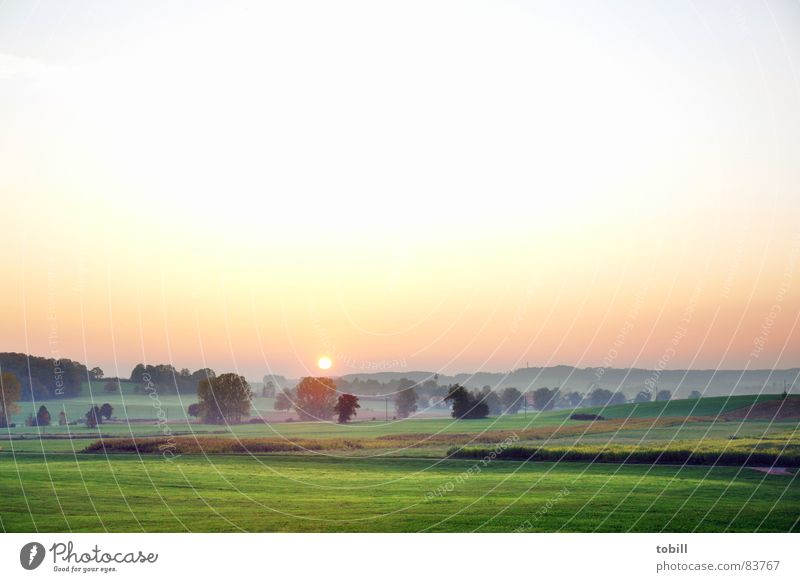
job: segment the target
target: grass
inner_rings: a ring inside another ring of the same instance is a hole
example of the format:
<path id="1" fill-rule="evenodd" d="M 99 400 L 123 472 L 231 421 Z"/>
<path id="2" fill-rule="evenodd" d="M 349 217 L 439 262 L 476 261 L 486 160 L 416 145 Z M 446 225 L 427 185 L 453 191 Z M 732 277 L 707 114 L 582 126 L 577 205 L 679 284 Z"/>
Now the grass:
<path id="1" fill-rule="evenodd" d="M 658 419 L 622 419 L 598 421 L 561 426 L 552 425 L 516 430 L 489 430 L 482 432 L 455 433 L 445 432 L 437 434 L 419 433 L 390 434 L 374 438 L 361 438 L 291 439 L 271 437 L 263 438 L 228 438 L 200 436 L 176 436 L 120 438 L 102 438 L 86 448 L 84 452 L 136 452 L 142 454 L 158 453 L 167 448 L 179 453 L 190 454 L 295 452 L 327 450 L 380 449 L 394 450 L 421 447 L 451 445 L 467 445 L 475 443 L 496 443 L 501 441 L 536 440 L 548 441 L 556 438 L 579 437 L 589 434 L 606 433 L 617 433 L 626 429 L 647 429 L 655 427 L 667 427 L 695 419 L 662 418 Z"/>
<path id="2" fill-rule="evenodd" d="M 104 424 L 96 429 L 75 426 L 2 430 L 6 440 L 0 440 L 0 531 L 518 531 L 799 531 L 800 489 L 793 475 L 766 475 L 747 468 L 620 463 L 629 457 L 652 463 L 664 452 L 677 462 L 696 449 L 709 459 L 717 455 L 767 455 L 797 455 L 796 422 L 724 421 L 724 412 L 754 403 L 753 396 L 611 407 L 601 411 L 607 421 L 568 421 L 569 410 L 463 421 L 446 418 L 410 419 L 392 422 L 362 421 L 350 424 L 291 422 L 229 426 L 191 424 L 184 421 Z M 543 462 L 530 463 L 511 460 L 482 461 L 485 452 L 510 436 L 514 442 L 506 457 L 540 454 Z M 449 448 L 461 447 L 468 459 L 445 459 Z M 162 457 L 160 445 L 173 443 L 175 457 Z M 547 462 L 567 452 L 573 463 Z M 609 463 L 586 463 L 596 458 Z"/>
<path id="3" fill-rule="evenodd" d="M 371 412 L 359 411 L 361 419 L 343 426 L 330 422 L 274 422 L 266 424 L 249 424 L 229 426 L 197 424 L 188 420 L 183 413 L 189 399 L 173 395 L 160 396 L 159 406 L 168 420 L 169 431 L 173 434 L 188 433 L 206 434 L 215 433 L 227 433 L 243 437 L 328 438 L 375 438 L 396 434 L 478 433 L 489 430 L 511 430 L 516 431 L 547 426 L 585 426 L 586 422 L 568 420 L 571 410 L 521 413 L 477 420 L 454 420 L 448 417 L 436 418 L 413 418 L 386 422 L 365 420 Z M 42 428 L 18 426 L 12 429 L 1 429 L 0 435 L 74 435 L 91 437 L 100 435 L 125 436 L 157 436 L 164 432 L 156 417 L 158 409 L 147 395 L 124 395 L 126 409 L 117 401 L 108 400 L 115 408 L 115 414 L 122 418 L 123 422 L 105 424 L 97 429 L 88 429 L 83 424 L 68 426 L 53 426 Z M 767 399 L 775 399 L 775 395 L 722 397 L 620 405 L 604 408 L 588 408 L 581 411 L 601 414 L 608 419 L 632 419 L 663 417 L 677 418 L 690 415 L 711 417 Z M 92 402 L 91 398 L 83 397 L 45 402 L 55 420 L 61 406 L 69 406 L 73 412 L 67 412 L 68 418 L 76 418 L 87 411 Z M 254 401 L 259 410 L 271 409 L 271 399 L 258 398 Z M 144 422 L 124 422 L 123 410 L 128 410 L 128 418 L 151 419 Z M 27 412 L 14 417 L 20 425 Z M 101 397 L 95 403 L 106 402 Z"/>
<path id="4" fill-rule="evenodd" d="M 761 395 L 745 395 L 713 397 L 709 397 L 693 400 L 683 399 L 632 404 L 626 404 L 603 407 L 596 407 L 582 408 L 580 412 L 600 414 L 605 418 L 619 418 L 660 417 L 715 416 L 759 402 L 779 399 L 781 395 L 771 394 L 763 394 Z"/>
<path id="5" fill-rule="evenodd" d="M 447 455 L 453 458 L 482 459 L 490 455 L 494 458 L 505 460 L 532 461 L 579 461 L 615 463 L 679 464 L 698 465 L 763 466 L 800 467 L 800 438 L 793 432 L 758 438 L 740 438 L 729 440 L 679 441 L 666 444 L 650 444 L 637 446 L 613 444 L 589 444 L 564 447 L 550 446 L 513 446 L 498 450 L 494 447 L 476 446 L 450 449 Z"/>
<path id="6" fill-rule="evenodd" d="M 384 531 L 395 532 L 422 531 L 593 531 L 604 519 L 601 531 L 725 531 L 796 531 L 800 505 L 800 490 L 790 478 L 728 468 L 691 468 L 537 463 L 494 462 L 459 482 L 473 461 L 429 461 L 406 459 L 330 459 L 310 457 L 180 457 L 172 461 L 132 455 L 73 457 L 69 455 L 0 455 L 0 524 L 5 531 Z M 430 493 L 447 488 L 453 488 L 439 496 Z"/>
<path id="7" fill-rule="evenodd" d="M 81 420 L 90 407 L 95 405 L 99 406 L 107 402 L 114 408 L 114 415 L 123 420 L 148 420 L 155 421 L 160 414 L 169 421 L 184 422 L 192 419 L 185 414 L 187 407 L 198 400 L 194 394 L 158 394 L 157 400 L 144 393 L 133 393 L 133 384 L 123 382 L 123 391 L 106 392 L 102 387 L 106 384 L 102 381 L 91 385 L 84 383 L 81 395 L 76 397 L 19 402 L 20 411 L 12 416 L 12 422 L 22 425 L 29 414 L 35 414 L 42 404 L 50 411 L 53 421 L 57 422 L 59 412 L 63 410 L 70 421 Z M 363 400 L 359 412 L 361 418 L 368 419 L 373 417 L 384 418 L 384 401 Z M 274 398 L 257 396 L 251 401 L 256 415 L 274 415 Z M 441 409 L 443 415 L 448 413 Z"/>

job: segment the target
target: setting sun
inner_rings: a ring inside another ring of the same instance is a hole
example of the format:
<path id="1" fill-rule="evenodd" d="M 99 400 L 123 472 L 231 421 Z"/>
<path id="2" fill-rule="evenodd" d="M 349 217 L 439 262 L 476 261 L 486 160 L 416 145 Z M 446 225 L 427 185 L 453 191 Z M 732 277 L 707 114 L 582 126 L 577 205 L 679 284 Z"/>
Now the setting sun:
<path id="1" fill-rule="evenodd" d="M 327 370 L 331 368 L 332 364 L 332 360 L 328 357 L 324 356 L 319 358 L 318 363 L 318 367 L 323 370 Z"/>

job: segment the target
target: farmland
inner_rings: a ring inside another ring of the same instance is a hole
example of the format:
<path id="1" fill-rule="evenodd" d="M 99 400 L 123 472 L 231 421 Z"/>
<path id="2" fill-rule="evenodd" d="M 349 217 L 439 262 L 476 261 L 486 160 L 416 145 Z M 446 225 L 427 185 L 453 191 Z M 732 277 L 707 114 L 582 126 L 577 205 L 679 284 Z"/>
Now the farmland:
<path id="1" fill-rule="evenodd" d="M 183 457 L 171 463 L 156 457 L 140 459 L 134 455 L 75 457 L 68 455 L 22 455 L 15 460 L 4 457 L 0 474 L 0 514 L 6 531 L 512 531 L 523 526 L 533 531 L 723 531 L 796 531 L 800 492 L 788 478 L 729 468 L 690 468 L 537 463 L 530 464 L 494 462 L 439 496 L 430 494 L 440 488 L 446 490 L 473 465 L 468 461 L 431 462 L 409 459 L 329 459 L 282 456 L 252 459 L 237 457 Z M 545 504 L 559 496 L 549 513 L 527 526 Z"/>
<path id="2" fill-rule="evenodd" d="M 797 420 L 746 419 L 734 412 L 759 402 L 768 407 L 776 402 L 774 395 L 659 402 L 580 410 L 604 417 L 594 422 L 570 420 L 571 411 L 529 412 L 477 420 L 420 417 L 401 420 L 362 420 L 344 425 L 327 422 L 262 422 L 229 426 L 200 424 L 172 412 L 163 420 L 117 420 L 91 430 L 80 424 L 42 428 L 20 426 L 6 430 L 0 443 L 0 525 L 4 531 L 663 531 L 799 531 L 800 491 L 793 468 L 798 449 Z M 751 468 L 766 459 L 780 460 L 789 468 L 786 473 L 770 474 Z M 146 395 L 125 394 L 127 408 L 153 406 Z M 707 460 L 702 467 L 687 463 L 686 452 Z M 181 404 L 176 396 L 166 396 L 161 405 L 172 407 Z M 492 454 L 505 439 L 513 444 Z M 69 403 L 78 411 L 89 401 Z"/>

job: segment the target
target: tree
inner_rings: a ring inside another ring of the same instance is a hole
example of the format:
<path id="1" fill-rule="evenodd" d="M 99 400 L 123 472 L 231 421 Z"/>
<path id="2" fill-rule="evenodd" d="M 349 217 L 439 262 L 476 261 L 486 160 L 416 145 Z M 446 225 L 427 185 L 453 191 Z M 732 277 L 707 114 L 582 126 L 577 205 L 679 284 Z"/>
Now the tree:
<path id="1" fill-rule="evenodd" d="M 58 422 L 60 426 L 63 426 L 67 424 L 67 419 L 64 410 L 59 411 L 59 418 Z"/>
<path id="2" fill-rule="evenodd" d="M 546 387 L 537 389 L 532 392 L 533 400 L 533 407 L 538 410 L 542 411 L 551 410 L 554 406 L 558 396 L 558 388 L 551 390 Z"/>
<path id="3" fill-rule="evenodd" d="M 218 423 L 235 424 L 241 422 L 242 417 L 250 414 L 252 393 L 249 385 L 244 377 L 233 373 L 227 373 L 216 377 L 205 379 L 199 382 L 197 393 L 200 409 L 200 415 L 204 421 L 211 424 Z"/>
<path id="4" fill-rule="evenodd" d="M 187 414 L 190 416 L 197 418 L 200 414 L 201 411 L 199 403 L 193 403 L 188 406 L 187 410 Z"/>
<path id="5" fill-rule="evenodd" d="M 348 422 L 352 417 L 357 415 L 357 410 L 360 406 L 357 396 L 350 394 L 341 394 L 338 398 L 338 400 L 333 410 L 338 414 L 338 423 L 343 424 Z"/>
<path id="6" fill-rule="evenodd" d="M 114 381 L 110 380 L 104 384 L 104 391 L 109 392 L 107 393 L 116 392 L 118 389 L 118 383 Z"/>
<path id="7" fill-rule="evenodd" d="M 14 374 L 18 380 L 20 387 L 19 401 L 45 400 L 56 397 L 68 397 L 77 396 L 81 391 L 82 383 L 86 381 L 89 372 L 85 365 L 64 358 L 58 359 L 40 357 L 18 353 L 5 353 L 0 353 L 0 371 Z"/>
<path id="8" fill-rule="evenodd" d="M 521 392 L 515 387 L 510 387 L 503 390 L 501 394 L 501 399 L 503 407 L 505 413 L 514 414 L 523 406 L 523 397 Z"/>
<path id="9" fill-rule="evenodd" d="M 656 400 L 659 401 L 667 401 L 671 400 L 671 392 L 668 390 L 663 389 L 665 390 L 659 390 L 656 395 Z"/>
<path id="10" fill-rule="evenodd" d="M 94 367 L 89 371 L 89 375 L 92 380 L 100 380 L 104 377 L 104 373 L 102 369 L 99 367 Z"/>
<path id="11" fill-rule="evenodd" d="M 470 393 L 464 386 L 457 384 L 451 386 L 444 400 L 452 403 L 452 408 L 451 417 L 461 419 L 471 419 L 486 418 L 489 413 L 488 405 L 484 402 L 481 395 L 477 395 Z"/>
<path id="12" fill-rule="evenodd" d="M 697 390 L 694 390 L 689 393 L 688 398 L 689 399 L 700 399 L 702 396 L 701 392 Z"/>
<path id="13" fill-rule="evenodd" d="M 188 379 L 189 384 L 192 386 L 198 386 L 201 381 L 205 380 L 209 380 L 215 378 L 216 374 L 214 370 L 209 368 L 203 368 L 195 371 L 191 375 Z"/>
<path id="14" fill-rule="evenodd" d="M 634 398 L 633 403 L 641 403 L 650 402 L 652 399 L 652 394 L 648 389 L 643 389 L 638 392 Z"/>
<path id="15" fill-rule="evenodd" d="M 0 376 L 0 427 L 7 427 L 10 423 L 10 419 L 11 415 L 19 411 L 19 406 L 17 402 L 20 398 L 20 394 L 21 390 L 19 381 L 17 379 L 16 375 L 10 372 L 3 372 Z"/>
<path id="16" fill-rule="evenodd" d="M 483 387 L 480 394 L 481 401 L 485 403 L 488 407 L 489 413 L 491 415 L 500 415 L 503 410 L 502 402 L 499 396 L 488 385 Z"/>
<path id="17" fill-rule="evenodd" d="M 618 391 L 613 393 L 609 401 L 608 405 L 618 405 L 626 403 L 626 398 L 623 392 Z"/>
<path id="18" fill-rule="evenodd" d="M 140 384 L 144 382 L 144 378 L 147 370 L 144 364 L 140 363 L 135 366 L 130 375 L 130 381 L 137 384 Z"/>
<path id="19" fill-rule="evenodd" d="M 262 379 L 262 386 L 261 395 L 264 397 L 276 397 L 276 391 L 275 382 L 271 379 L 272 377 L 268 375 L 264 375 Z"/>
<path id="20" fill-rule="evenodd" d="M 596 388 L 589 393 L 587 397 L 590 405 L 593 406 L 606 406 L 611 400 L 613 396 L 612 392 L 608 390 L 600 388 Z"/>
<path id="21" fill-rule="evenodd" d="M 102 419 L 110 420 L 113 413 L 113 408 L 109 403 L 105 403 L 99 408 L 100 414 Z"/>
<path id="22" fill-rule="evenodd" d="M 568 408 L 575 408 L 581 405 L 584 398 L 583 394 L 573 391 L 564 394 L 560 399 L 560 406 Z"/>
<path id="23" fill-rule="evenodd" d="M 293 405 L 292 398 L 288 392 L 283 390 L 278 392 L 274 403 L 274 409 L 277 411 L 287 411 L 291 409 Z"/>
<path id="24" fill-rule="evenodd" d="M 36 418 L 36 422 L 37 426 L 50 426 L 51 422 L 51 416 L 47 408 L 43 405 L 41 405 L 37 413 Z"/>
<path id="25" fill-rule="evenodd" d="M 321 377 L 304 377 L 298 384 L 295 391 L 294 407 L 302 420 L 328 420 L 333 415 L 337 400 L 335 384 L 331 378 Z"/>
<path id="26" fill-rule="evenodd" d="M 96 406 L 92 406 L 87 412 L 85 416 L 86 420 L 86 426 L 89 428 L 96 428 L 101 421 L 100 409 Z"/>
<path id="27" fill-rule="evenodd" d="M 398 417 L 402 418 L 406 418 L 418 409 L 418 395 L 414 388 L 408 387 L 397 392 L 395 399 L 395 409 Z"/>

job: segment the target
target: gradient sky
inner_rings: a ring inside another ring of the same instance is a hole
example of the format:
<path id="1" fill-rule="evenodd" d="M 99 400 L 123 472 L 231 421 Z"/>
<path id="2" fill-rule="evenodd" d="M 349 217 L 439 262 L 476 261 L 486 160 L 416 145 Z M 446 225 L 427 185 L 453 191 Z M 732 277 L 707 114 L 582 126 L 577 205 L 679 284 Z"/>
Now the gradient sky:
<path id="1" fill-rule="evenodd" d="M 137 361 L 238 371 L 256 380 L 267 371 L 295 376 L 314 370 L 318 356 L 331 355 L 334 375 L 369 370 L 497 371 L 532 365 L 698 368 L 780 368 L 800 366 L 800 7 L 797 2 L 534 2 L 406 1 L 398 2 L 153 3 L 143 2 L 3 2 L 0 6 L 0 191 L 3 195 L 0 266 L 0 349 L 76 359 L 126 377 Z"/>

